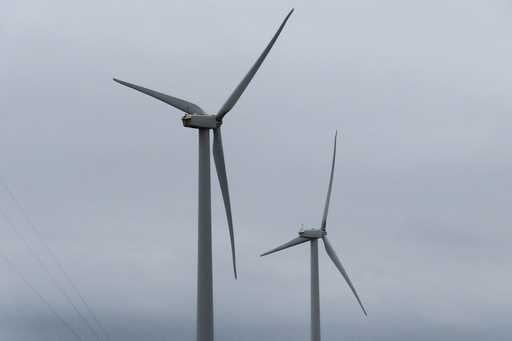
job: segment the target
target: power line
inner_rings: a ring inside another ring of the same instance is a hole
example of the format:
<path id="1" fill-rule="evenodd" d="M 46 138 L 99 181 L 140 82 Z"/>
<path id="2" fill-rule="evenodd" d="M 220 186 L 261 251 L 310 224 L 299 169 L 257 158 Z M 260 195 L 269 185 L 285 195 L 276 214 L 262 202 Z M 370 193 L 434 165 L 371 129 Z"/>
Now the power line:
<path id="1" fill-rule="evenodd" d="M 65 269 L 58 257 L 44 240 L 33 222 L 24 206 L 17 198 L 14 193 L 7 184 L 1 176 L 0 179 L 0 183 L 12 200 L 16 205 L 24 218 L 36 236 L 39 241 L 45 248 L 52 258 L 62 274 L 75 293 L 79 298 L 82 303 L 85 307 L 87 311 L 103 334 L 106 340 L 110 340 L 109 334 L 102 324 L 93 310 L 74 282 Z"/>
<path id="2" fill-rule="evenodd" d="M 4 211 L 0 207 L 0 214 L 5 221 L 11 228 L 15 233 L 20 240 L 22 241 L 29 252 L 48 276 L 53 284 L 65 299 L 71 306 L 76 313 L 84 322 L 88 328 L 95 336 L 99 340 L 101 340 L 97 332 L 91 325 L 85 317 L 80 311 L 74 303 L 72 299 L 64 288 L 60 284 L 55 277 L 51 272 L 46 264 L 39 255 L 35 251 L 27 240 L 9 218 Z"/>
<path id="3" fill-rule="evenodd" d="M 49 310 L 62 324 L 75 338 L 81 341 L 83 340 L 82 338 L 72 327 L 53 307 L 50 303 L 28 280 L 16 267 L 1 249 L 0 251 L 0 256 L 14 273 L 18 275 L 18 276 L 32 291 L 45 305 Z"/>

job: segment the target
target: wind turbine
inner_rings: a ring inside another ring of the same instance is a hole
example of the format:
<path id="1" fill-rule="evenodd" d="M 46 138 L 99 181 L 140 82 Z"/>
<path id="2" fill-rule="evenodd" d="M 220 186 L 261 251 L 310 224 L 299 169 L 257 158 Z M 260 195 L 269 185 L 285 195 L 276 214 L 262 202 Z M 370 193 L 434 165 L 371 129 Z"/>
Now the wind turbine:
<path id="1" fill-rule="evenodd" d="M 188 101 L 114 78 L 114 81 L 162 101 L 184 112 L 182 119 L 184 127 L 198 129 L 199 144 L 198 161 L 198 242 L 197 289 L 197 341 L 212 341 L 214 337 L 213 308 L 212 259 L 211 222 L 211 193 L 210 170 L 210 130 L 213 130 L 213 156 L 222 193 L 228 224 L 234 273 L 236 279 L 237 275 L 232 217 L 230 200 L 221 133 L 221 126 L 225 115 L 233 108 L 256 73 L 274 44 L 293 11 L 293 8 L 286 17 L 271 40 L 248 72 L 221 108 L 216 114 L 208 114 L 197 105 Z"/>
<path id="2" fill-rule="evenodd" d="M 334 146 L 332 163 L 329 183 L 322 221 L 319 229 L 301 229 L 298 237 L 276 248 L 262 254 L 261 256 L 265 256 L 303 243 L 310 242 L 311 255 L 311 341 L 320 341 L 320 312 L 319 289 L 319 276 L 318 253 L 318 239 L 322 240 L 324 244 L 326 252 L 342 275 L 356 298 L 365 315 L 368 315 L 348 275 L 341 262 L 336 254 L 327 237 L 326 224 L 332 187 L 333 179 L 333 175 L 335 167 L 336 147 L 337 131 L 334 140 Z"/>

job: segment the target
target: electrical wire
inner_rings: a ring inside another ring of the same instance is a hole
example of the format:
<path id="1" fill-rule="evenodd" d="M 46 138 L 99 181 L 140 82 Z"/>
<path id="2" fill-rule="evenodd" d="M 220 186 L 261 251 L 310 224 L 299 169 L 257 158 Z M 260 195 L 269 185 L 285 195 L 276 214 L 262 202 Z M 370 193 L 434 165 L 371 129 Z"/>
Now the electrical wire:
<path id="1" fill-rule="evenodd" d="M 7 256 L 1 249 L 0 251 L 0 256 L 8 266 L 31 290 L 44 304 L 56 319 L 59 320 L 62 325 L 77 339 L 81 341 L 83 340 L 82 338 L 64 318 L 58 312 L 50 303 L 28 280 L 23 274 L 22 272 L 17 269 L 15 265 Z"/>
<path id="2" fill-rule="evenodd" d="M 101 340 L 96 330 L 92 327 L 90 323 L 80 311 L 73 301 L 69 294 L 67 292 L 60 284 L 55 277 L 51 272 L 46 264 L 42 259 L 36 252 L 25 237 L 21 233 L 15 225 L 9 218 L 4 211 L 0 207 L 0 215 L 11 229 L 15 232 L 16 236 L 22 241 L 32 257 L 36 260 L 39 265 L 48 276 L 53 284 L 64 298 L 70 304 L 72 308 L 75 312 L 86 325 L 89 330 L 93 333 L 98 340 Z"/>
<path id="3" fill-rule="evenodd" d="M 18 208 L 25 220 L 36 236 L 39 241 L 45 248 L 70 286 L 85 307 L 88 313 L 92 318 L 99 329 L 102 333 L 106 340 L 110 340 L 110 336 L 109 334 L 103 325 L 99 320 L 97 316 L 70 276 L 65 269 L 58 257 L 44 240 L 33 222 L 24 206 L 18 199 L 8 185 L 6 181 L 0 176 L 0 184 L 8 194 L 11 199 Z"/>

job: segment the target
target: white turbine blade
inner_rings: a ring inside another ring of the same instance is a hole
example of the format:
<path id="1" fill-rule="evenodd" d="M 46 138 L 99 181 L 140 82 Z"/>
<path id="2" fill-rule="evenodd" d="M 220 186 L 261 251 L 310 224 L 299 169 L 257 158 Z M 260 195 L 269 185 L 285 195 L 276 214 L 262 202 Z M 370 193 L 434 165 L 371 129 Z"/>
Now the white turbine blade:
<path id="1" fill-rule="evenodd" d="M 336 130 L 334 141 L 333 157 L 332 161 L 330 177 L 327 195 L 324 210 L 321 226 L 321 229 L 325 231 L 326 229 L 326 224 L 329 206 L 332 188 L 334 170 L 335 168 L 336 147 L 337 137 L 337 132 Z"/>
<path id="2" fill-rule="evenodd" d="M 192 103 L 185 100 L 174 97 L 149 89 L 127 82 L 114 78 L 112 79 L 118 83 L 141 92 L 152 97 L 164 102 L 180 110 L 190 114 L 204 114 L 204 111 L 197 105 Z"/>
<path id="3" fill-rule="evenodd" d="M 235 280 L 237 277 L 237 273 L 235 253 L 234 231 L 233 230 L 232 216 L 228 183 L 226 170 L 224 156 L 221 132 L 221 127 L 214 129 L 213 148 L 213 155 L 217 173 L 220 186 L 223 198 L 228 224 L 231 247 L 234 272 Z"/>
<path id="4" fill-rule="evenodd" d="M 262 254 L 259 256 L 264 256 L 280 251 L 285 249 L 311 240 L 310 238 L 300 237 L 298 237 L 280 246 Z"/>
<path id="5" fill-rule="evenodd" d="M 288 14 L 271 40 L 249 71 L 236 88 L 227 100 L 219 111 L 217 117 L 221 120 L 235 105 L 261 65 L 271 49 L 285 25 L 293 11 L 293 8 Z"/>
<path id="6" fill-rule="evenodd" d="M 367 313 L 354 287 L 349 277 L 342 264 L 331 245 L 328 240 L 326 236 L 322 237 L 324 244 L 327 253 L 346 281 L 355 296 L 365 315 L 367 315 Z"/>

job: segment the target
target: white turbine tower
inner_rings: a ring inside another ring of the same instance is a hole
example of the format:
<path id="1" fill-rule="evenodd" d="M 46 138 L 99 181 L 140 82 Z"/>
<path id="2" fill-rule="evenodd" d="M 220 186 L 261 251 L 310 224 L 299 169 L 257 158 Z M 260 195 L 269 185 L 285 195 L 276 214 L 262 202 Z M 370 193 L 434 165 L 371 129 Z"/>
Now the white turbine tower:
<path id="1" fill-rule="evenodd" d="M 237 276 L 233 228 L 230 200 L 221 133 L 221 127 L 224 117 L 235 105 L 266 57 L 293 11 L 293 8 L 288 14 L 273 37 L 257 60 L 221 108 L 216 114 L 207 114 L 197 105 L 185 100 L 174 97 L 130 83 L 119 80 L 114 78 L 114 81 L 162 101 L 186 113 L 182 118 L 183 126 L 190 128 L 198 129 L 199 142 L 198 183 L 198 255 L 197 300 L 197 341 L 210 341 L 214 340 L 212 264 L 211 215 L 210 151 L 210 130 L 213 130 L 213 155 L 223 198 L 228 224 L 235 279 Z"/>
<path id="2" fill-rule="evenodd" d="M 276 248 L 262 254 L 261 256 L 265 256 L 306 242 L 310 242 L 311 252 L 311 341 L 320 341 L 321 337 L 320 328 L 320 311 L 319 288 L 318 242 L 318 239 L 322 239 L 326 252 L 342 275 L 355 296 L 365 315 L 367 315 L 366 311 L 346 271 L 331 245 L 327 237 L 326 224 L 332 187 L 333 179 L 333 175 L 335 167 L 336 145 L 337 132 L 334 139 L 334 149 L 330 177 L 327 195 L 320 229 L 301 229 L 298 237 Z"/>

